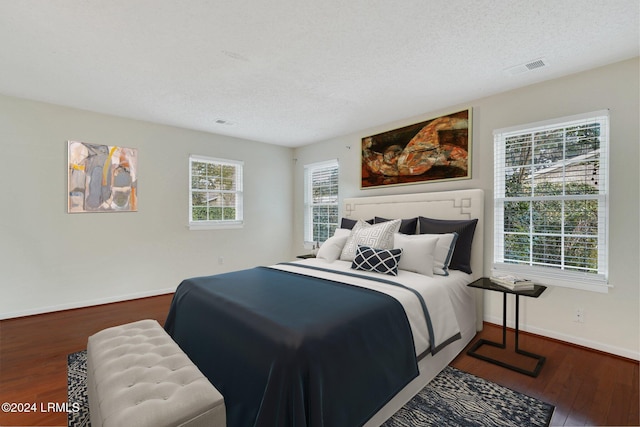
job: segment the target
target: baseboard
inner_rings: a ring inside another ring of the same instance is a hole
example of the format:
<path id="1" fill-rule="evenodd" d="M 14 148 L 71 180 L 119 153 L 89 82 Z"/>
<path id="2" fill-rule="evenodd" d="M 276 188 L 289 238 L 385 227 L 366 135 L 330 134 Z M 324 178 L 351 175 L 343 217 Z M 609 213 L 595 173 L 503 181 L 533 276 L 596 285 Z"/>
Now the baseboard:
<path id="1" fill-rule="evenodd" d="M 0 313 L 0 320 L 10 319 L 28 316 L 48 313 L 73 309 L 82 308 L 125 301 L 156 296 L 168 294 L 175 292 L 175 288 L 169 288 L 142 292 L 105 298 L 93 300 L 74 302 L 74 303 L 51 306 L 28 310 L 4 313 Z"/>
<path id="2" fill-rule="evenodd" d="M 603 343 L 565 334 L 555 331 L 529 326 L 521 323 L 518 328 L 522 331 L 541 336 L 576 345 L 636 361 L 640 361 L 640 353 L 631 350 L 610 345 Z M 502 326 L 502 318 L 488 316 L 484 318 L 485 322 L 494 324 L 500 327 Z M 507 326 L 513 328 L 514 322 L 507 321 Z"/>

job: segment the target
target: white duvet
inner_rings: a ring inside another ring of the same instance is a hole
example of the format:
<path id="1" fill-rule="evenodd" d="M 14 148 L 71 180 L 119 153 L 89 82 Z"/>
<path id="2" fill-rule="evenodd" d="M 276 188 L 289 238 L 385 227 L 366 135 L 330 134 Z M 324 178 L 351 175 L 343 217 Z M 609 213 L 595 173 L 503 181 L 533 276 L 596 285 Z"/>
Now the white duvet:
<path id="1" fill-rule="evenodd" d="M 317 258 L 298 261 L 288 264 L 281 264 L 270 266 L 273 268 L 305 275 L 343 282 L 375 290 L 386 294 L 398 300 L 403 306 L 410 324 L 417 356 L 421 355 L 427 351 L 431 351 L 429 333 L 423 309 L 418 297 L 411 291 L 400 287 L 358 277 L 354 277 L 331 272 L 314 270 L 291 264 L 299 264 L 355 274 L 380 278 L 398 283 L 418 291 L 422 296 L 426 304 L 432 324 L 434 336 L 434 347 L 436 348 L 460 332 L 460 328 L 457 321 L 452 304 L 448 287 L 456 287 L 470 282 L 469 274 L 457 271 L 451 271 L 449 276 L 435 276 L 431 277 L 403 270 L 398 270 L 398 276 L 393 276 L 351 269 L 351 262 L 337 260 L 332 262 Z"/>

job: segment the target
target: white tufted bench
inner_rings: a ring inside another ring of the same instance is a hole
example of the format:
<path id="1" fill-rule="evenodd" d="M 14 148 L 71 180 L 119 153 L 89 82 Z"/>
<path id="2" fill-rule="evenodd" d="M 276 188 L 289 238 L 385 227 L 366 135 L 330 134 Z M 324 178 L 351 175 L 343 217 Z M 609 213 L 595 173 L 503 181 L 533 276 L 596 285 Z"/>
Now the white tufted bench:
<path id="1" fill-rule="evenodd" d="M 179 347 L 155 320 L 143 320 L 103 330 L 89 337 L 87 348 L 87 384 L 91 423 L 93 427 L 117 427 L 208 426 L 221 427 L 226 425 L 226 415 L 223 397 L 182 351 Z"/>

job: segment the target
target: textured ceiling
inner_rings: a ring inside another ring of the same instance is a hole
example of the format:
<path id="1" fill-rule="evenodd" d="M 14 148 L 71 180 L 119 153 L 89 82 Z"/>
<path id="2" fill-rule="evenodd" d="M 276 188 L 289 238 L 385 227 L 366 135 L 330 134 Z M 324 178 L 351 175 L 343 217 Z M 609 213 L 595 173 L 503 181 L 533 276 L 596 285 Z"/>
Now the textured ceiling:
<path id="1" fill-rule="evenodd" d="M 289 146 L 299 146 L 478 99 L 484 96 L 639 56 L 639 0 L 291 0 L 186 0 L 0 0 L 0 93 L 131 118 Z M 506 74 L 505 69 L 544 57 L 549 66 L 513 76 Z"/>

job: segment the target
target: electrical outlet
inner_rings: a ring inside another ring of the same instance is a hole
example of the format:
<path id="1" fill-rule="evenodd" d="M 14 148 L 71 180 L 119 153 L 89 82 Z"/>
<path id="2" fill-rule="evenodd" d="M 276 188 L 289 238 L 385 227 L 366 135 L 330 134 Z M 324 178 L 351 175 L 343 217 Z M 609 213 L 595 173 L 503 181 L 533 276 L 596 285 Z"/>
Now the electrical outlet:
<path id="1" fill-rule="evenodd" d="M 584 309 L 582 308 L 576 308 L 575 313 L 574 320 L 575 321 L 573 322 L 584 323 Z"/>
<path id="2" fill-rule="evenodd" d="M 223 256 L 219 256 L 218 259 L 218 263 L 219 265 L 223 265 L 224 263 L 224 258 Z"/>

